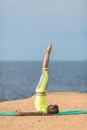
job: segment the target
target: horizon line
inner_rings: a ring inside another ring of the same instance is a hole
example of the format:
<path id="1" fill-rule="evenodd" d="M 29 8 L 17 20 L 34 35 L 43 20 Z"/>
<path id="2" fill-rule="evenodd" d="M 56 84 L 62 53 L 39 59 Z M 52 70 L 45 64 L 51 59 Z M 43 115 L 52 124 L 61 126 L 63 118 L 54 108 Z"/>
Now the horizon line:
<path id="1" fill-rule="evenodd" d="M 0 62 L 43 62 L 43 60 L 0 60 Z M 52 60 L 49 62 L 87 62 L 87 60 Z"/>

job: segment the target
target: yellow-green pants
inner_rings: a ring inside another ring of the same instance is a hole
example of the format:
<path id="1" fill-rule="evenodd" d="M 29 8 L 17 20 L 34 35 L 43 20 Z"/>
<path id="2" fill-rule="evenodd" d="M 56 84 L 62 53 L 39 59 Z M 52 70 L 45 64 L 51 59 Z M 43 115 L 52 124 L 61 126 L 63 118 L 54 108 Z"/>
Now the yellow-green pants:
<path id="1" fill-rule="evenodd" d="M 41 78 L 40 76 L 40 80 L 36 88 L 36 93 L 39 94 L 45 94 L 46 92 L 47 87 L 48 83 L 48 69 L 47 68 L 43 68 Z"/>
<path id="2" fill-rule="evenodd" d="M 46 101 L 46 94 L 48 82 L 48 78 L 49 74 L 48 73 L 48 69 L 46 68 L 44 68 L 42 72 L 42 74 L 39 82 L 36 88 L 36 96 L 35 103 L 35 107 L 37 111 L 41 111 L 45 114 L 47 114 L 48 105 Z"/>

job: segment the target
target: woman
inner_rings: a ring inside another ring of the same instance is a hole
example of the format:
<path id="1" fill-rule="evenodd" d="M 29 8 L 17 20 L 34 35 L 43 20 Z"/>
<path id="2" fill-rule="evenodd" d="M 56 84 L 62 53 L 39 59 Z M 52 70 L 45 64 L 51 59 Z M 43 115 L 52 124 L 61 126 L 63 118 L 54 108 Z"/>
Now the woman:
<path id="1" fill-rule="evenodd" d="M 48 82 L 49 74 L 48 69 L 50 56 L 52 48 L 52 44 L 49 44 L 48 48 L 45 50 L 45 55 L 43 63 L 42 72 L 42 74 L 39 82 L 36 88 L 36 96 L 35 103 L 35 107 L 37 111 L 35 112 L 18 112 L 17 116 L 18 114 L 18 116 L 21 115 L 33 115 L 31 116 L 38 115 L 43 115 L 54 114 L 59 112 L 58 105 L 48 105 L 47 101 L 46 100 L 46 94 Z"/>

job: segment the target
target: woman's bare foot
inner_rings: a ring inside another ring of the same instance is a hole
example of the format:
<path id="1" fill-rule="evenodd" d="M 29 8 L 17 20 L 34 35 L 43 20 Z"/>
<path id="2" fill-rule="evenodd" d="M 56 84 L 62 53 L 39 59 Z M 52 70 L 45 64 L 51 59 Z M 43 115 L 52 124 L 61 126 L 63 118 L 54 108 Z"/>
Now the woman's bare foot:
<path id="1" fill-rule="evenodd" d="M 50 45 L 48 47 L 45 51 L 46 54 L 50 54 L 50 53 L 52 49 L 52 44 L 48 44 Z"/>
<path id="2" fill-rule="evenodd" d="M 43 68 L 48 68 L 50 55 L 52 48 L 52 44 L 49 44 L 48 48 L 45 50 L 45 55 L 43 63 Z"/>

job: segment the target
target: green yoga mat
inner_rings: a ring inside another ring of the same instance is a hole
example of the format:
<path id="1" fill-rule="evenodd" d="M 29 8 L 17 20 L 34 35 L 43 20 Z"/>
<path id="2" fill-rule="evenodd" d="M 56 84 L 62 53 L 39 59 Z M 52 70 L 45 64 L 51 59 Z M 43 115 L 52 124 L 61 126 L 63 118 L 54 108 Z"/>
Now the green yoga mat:
<path id="1" fill-rule="evenodd" d="M 71 115 L 74 114 L 72 115 L 77 114 L 87 114 L 87 110 L 74 110 L 70 111 L 62 111 L 56 114 L 61 115 Z"/>
<path id="2" fill-rule="evenodd" d="M 17 112 L 0 112 L 0 116 L 16 116 L 17 114 Z"/>
<path id="3" fill-rule="evenodd" d="M 51 114 L 54 115 L 70 115 L 83 114 L 87 114 L 87 110 L 74 110 L 70 111 L 60 111 L 60 112 L 56 114 Z M 17 112 L 0 112 L 0 116 L 16 116 L 17 114 Z"/>

